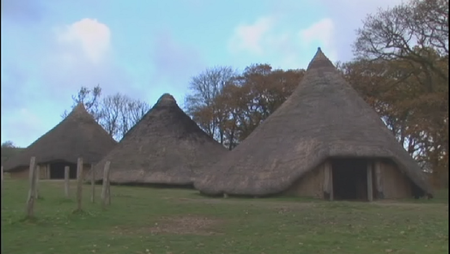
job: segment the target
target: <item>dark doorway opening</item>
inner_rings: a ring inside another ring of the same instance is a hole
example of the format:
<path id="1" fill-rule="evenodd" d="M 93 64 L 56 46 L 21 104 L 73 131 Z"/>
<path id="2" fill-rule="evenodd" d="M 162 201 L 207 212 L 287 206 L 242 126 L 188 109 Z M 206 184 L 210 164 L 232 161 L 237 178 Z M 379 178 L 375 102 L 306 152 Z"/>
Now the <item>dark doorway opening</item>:
<path id="1" fill-rule="evenodd" d="M 367 167 L 368 161 L 364 159 L 354 159 L 356 158 L 349 159 L 345 158 L 345 159 L 338 158 L 340 159 L 332 159 L 332 172 L 333 190 L 334 200 L 368 200 L 367 187 Z"/>
<path id="2" fill-rule="evenodd" d="M 50 179 L 64 179 L 65 170 L 65 166 L 69 166 L 69 179 L 76 179 L 77 177 L 77 173 L 76 164 L 67 163 L 61 162 L 57 162 L 55 163 L 51 163 L 50 166 Z"/>

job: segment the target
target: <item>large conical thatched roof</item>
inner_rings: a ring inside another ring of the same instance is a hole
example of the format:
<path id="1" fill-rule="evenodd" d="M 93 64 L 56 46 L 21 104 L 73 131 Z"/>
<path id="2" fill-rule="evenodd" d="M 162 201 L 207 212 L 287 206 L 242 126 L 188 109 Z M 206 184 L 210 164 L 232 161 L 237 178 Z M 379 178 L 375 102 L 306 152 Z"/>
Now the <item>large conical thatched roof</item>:
<path id="1" fill-rule="evenodd" d="M 426 191 L 430 190 L 421 175 L 421 170 L 417 164 L 396 140 L 377 114 L 357 93 L 343 78 L 326 56 L 322 52 L 320 48 L 309 65 L 304 78 L 290 97 L 271 115 L 243 142 L 211 168 L 211 173 L 195 181 L 195 187 L 203 193 L 213 195 L 224 193 L 230 194 L 259 196 L 280 193 L 284 191 L 307 172 L 314 169 L 330 157 L 354 157 L 389 158 L 421 188 Z"/>
<path id="2" fill-rule="evenodd" d="M 157 184 L 180 185 L 188 185 L 193 183 L 193 178 L 201 167 L 209 167 L 228 151 L 199 128 L 196 123 L 179 108 L 174 98 L 169 94 L 163 94 L 154 106 L 123 138 L 115 148 L 96 165 L 97 180 L 102 179 L 105 162 L 110 160 L 110 181 L 114 183 L 135 184 Z"/>
<path id="3" fill-rule="evenodd" d="M 63 161 L 76 164 L 78 157 L 82 157 L 84 163 L 96 163 L 114 147 L 117 143 L 94 119 L 86 110 L 81 102 L 73 110 L 66 118 L 52 129 L 38 139 L 24 150 L 15 156 L 5 161 L 4 166 L 5 171 L 9 171 L 29 165 L 31 156 L 36 156 L 36 163 L 46 163 L 59 161 Z"/>

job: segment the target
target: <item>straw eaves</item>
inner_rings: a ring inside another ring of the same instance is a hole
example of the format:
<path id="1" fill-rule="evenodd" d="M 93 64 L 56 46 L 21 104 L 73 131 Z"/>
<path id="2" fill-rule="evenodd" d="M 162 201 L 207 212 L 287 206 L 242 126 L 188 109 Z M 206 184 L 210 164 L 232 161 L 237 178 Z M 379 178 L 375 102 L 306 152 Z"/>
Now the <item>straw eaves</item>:
<path id="1" fill-rule="evenodd" d="M 32 156 L 36 157 L 37 164 L 42 164 L 54 162 L 61 162 L 76 163 L 79 157 L 83 158 L 84 163 L 96 163 L 108 152 L 114 147 L 117 143 L 94 119 L 86 110 L 83 104 L 79 103 L 68 116 L 52 129 L 38 139 L 25 149 L 15 156 L 5 161 L 4 166 L 5 171 L 11 171 L 28 166 Z"/>

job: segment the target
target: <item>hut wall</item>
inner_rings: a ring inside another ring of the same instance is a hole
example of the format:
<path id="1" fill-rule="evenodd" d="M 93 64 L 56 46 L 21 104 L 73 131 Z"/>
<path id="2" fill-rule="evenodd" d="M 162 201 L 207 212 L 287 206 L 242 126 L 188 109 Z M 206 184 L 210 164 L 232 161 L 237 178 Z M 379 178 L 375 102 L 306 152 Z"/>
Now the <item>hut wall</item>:
<path id="1" fill-rule="evenodd" d="M 28 179 L 29 177 L 29 167 L 23 167 L 19 169 L 12 172 L 8 172 L 10 175 L 11 179 Z M 42 180 L 46 179 L 50 179 L 50 164 L 40 164 L 40 179 Z M 90 175 L 91 164 L 84 164 L 83 167 L 83 177 L 89 177 Z"/>
<path id="2" fill-rule="evenodd" d="M 319 198 L 324 198 L 323 190 L 324 180 L 324 162 L 317 167 L 317 168 L 312 170 L 308 172 L 299 179 L 295 181 L 293 185 L 284 192 L 285 195 L 294 196 L 306 197 Z"/>
<path id="3" fill-rule="evenodd" d="M 50 177 L 50 175 L 49 164 L 44 164 L 46 165 L 40 165 L 40 179 L 49 179 Z"/>
<path id="4" fill-rule="evenodd" d="M 17 170 L 10 172 L 9 172 L 11 179 L 28 179 L 29 177 L 29 169 L 28 167 L 24 167 Z"/>
<path id="5" fill-rule="evenodd" d="M 382 175 L 382 180 L 384 195 L 385 199 L 391 199 L 408 198 L 412 197 L 412 183 L 410 179 L 403 173 L 402 173 L 394 163 L 390 161 L 379 161 Z"/>
<path id="6" fill-rule="evenodd" d="M 377 162 L 380 164 L 381 178 L 383 189 L 384 199 L 393 199 L 408 198 L 412 197 L 412 183 L 408 176 L 401 172 L 398 168 L 395 163 L 387 160 L 382 160 Z M 286 190 L 283 194 L 291 196 L 297 196 L 317 198 L 323 199 L 324 169 L 324 162 L 317 167 L 317 168 L 310 171 L 296 181 L 294 183 L 291 187 Z M 372 177 L 374 197 L 376 199 L 375 193 L 376 189 L 375 177 Z"/>

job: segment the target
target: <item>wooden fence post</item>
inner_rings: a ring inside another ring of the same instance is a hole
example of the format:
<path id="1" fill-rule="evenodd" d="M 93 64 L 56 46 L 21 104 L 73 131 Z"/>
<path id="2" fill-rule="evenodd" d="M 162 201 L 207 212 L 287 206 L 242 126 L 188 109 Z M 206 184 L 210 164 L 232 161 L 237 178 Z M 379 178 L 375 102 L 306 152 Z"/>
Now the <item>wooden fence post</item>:
<path id="1" fill-rule="evenodd" d="M 373 200 L 373 179 L 372 181 L 373 173 L 373 164 L 370 160 L 367 165 L 367 195 L 368 193 L 367 198 L 369 202 L 372 202 Z"/>
<path id="2" fill-rule="evenodd" d="M 378 161 L 376 161 L 375 164 L 374 168 L 375 172 L 375 180 L 376 198 L 379 199 L 384 199 L 384 195 L 383 186 L 382 171 L 381 167 L 382 167 L 381 163 Z"/>
<path id="3" fill-rule="evenodd" d="M 65 197 L 68 198 L 69 198 L 69 182 L 70 168 L 69 166 L 65 166 L 64 171 L 64 187 Z"/>
<path id="4" fill-rule="evenodd" d="M 106 161 L 104 168 L 103 176 L 102 193 L 101 192 L 102 204 L 103 208 L 105 208 L 107 200 L 107 192 L 109 177 L 110 161 Z"/>
<path id="5" fill-rule="evenodd" d="M 80 156 L 77 161 L 77 211 L 81 211 L 82 209 L 82 191 L 83 173 L 83 160 Z"/>
<path id="6" fill-rule="evenodd" d="M 91 202 L 94 203 L 95 201 L 95 177 L 94 164 L 91 164 L 91 185 L 92 191 Z"/>
<path id="7" fill-rule="evenodd" d="M 327 200 L 333 201 L 334 197 L 333 184 L 333 176 L 332 165 L 330 161 L 326 161 L 324 164 L 324 182 L 323 186 L 324 190 L 324 199 L 329 199 Z"/>
<path id="8" fill-rule="evenodd" d="M 4 178 L 4 175 L 3 166 L 1 166 L 1 193 L 3 193 Z"/>
<path id="9" fill-rule="evenodd" d="M 29 176 L 30 186 L 29 193 L 27 201 L 27 205 L 26 209 L 27 217 L 30 218 L 34 217 L 34 208 L 36 189 L 36 172 L 35 157 L 31 157 L 30 161 L 29 172 Z"/>
<path id="10" fill-rule="evenodd" d="M 36 180 L 35 195 L 36 199 L 39 199 L 40 197 L 39 193 L 39 189 L 40 173 L 40 166 L 38 165 L 36 165 L 36 170 L 35 174 L 36 176 Z"/>
<path id="11" fill-rule="evenodd" d="M 107 179 L 107 197 L 106 204 L 109 205 L 111 204 L 111 196 L 110 181 L 110 170 L 108 170 Z"/>

